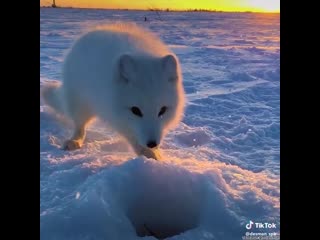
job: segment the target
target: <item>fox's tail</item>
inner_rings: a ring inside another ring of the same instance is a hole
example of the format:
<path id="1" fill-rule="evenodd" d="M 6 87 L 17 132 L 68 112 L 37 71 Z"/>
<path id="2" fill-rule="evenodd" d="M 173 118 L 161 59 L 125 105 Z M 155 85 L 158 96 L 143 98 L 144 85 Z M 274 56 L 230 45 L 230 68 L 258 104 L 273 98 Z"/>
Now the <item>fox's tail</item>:
<path id="1" fill-rule="evenodd" d="M 47 83 L 41 88 L 41 97 L 46 105 L 47 105 L 53 109 L 56 113 L 63 114 L 65 113 L 62 98 L 62 93 L 61 83 L 57 81 L 53 82 Z"/>

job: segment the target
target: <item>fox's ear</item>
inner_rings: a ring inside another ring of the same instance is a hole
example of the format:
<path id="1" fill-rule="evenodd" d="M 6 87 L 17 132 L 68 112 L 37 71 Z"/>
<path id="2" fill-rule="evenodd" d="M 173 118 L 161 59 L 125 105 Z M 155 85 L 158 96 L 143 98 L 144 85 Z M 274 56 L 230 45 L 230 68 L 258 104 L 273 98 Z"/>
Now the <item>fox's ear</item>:
<path id="1" fill-rule="evenodd" d="M 135 63 L 133 58 L 129 54 L 125 54 L 121 56 L 119 60 L 119 70 L 121 78 L 126 82 L 129 82 L 131 77 L 133 76 L 135 69 Z"/>
<path id="2" fill-rule="evenodd" d="M 163 70 L 168 78 L 169 81 L 174 82 L 178 79 L 177 64 L 177 62 L 176 57 L 170 54 L 162 58 L 162 62 Z"/>

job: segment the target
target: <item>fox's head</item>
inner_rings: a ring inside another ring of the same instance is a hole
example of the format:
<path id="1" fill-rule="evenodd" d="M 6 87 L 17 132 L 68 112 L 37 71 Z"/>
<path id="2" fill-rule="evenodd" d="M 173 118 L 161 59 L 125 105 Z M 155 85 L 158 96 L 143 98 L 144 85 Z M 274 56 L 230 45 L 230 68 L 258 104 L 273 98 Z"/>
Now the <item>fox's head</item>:
<path id="1" fill-rule="evenodd" d="M 118 122 L 114 125 L 118 126 L 120 132 L 131 141 L 133 141 L 143 147 L 149 148 L 153 148 L 157 147 L 168 130 L 176 126 L 181 120 L 183 113 L 185 99 L 179 63 L 177 57 L 171 54 L 161 57 L 139 56 L 124 54 L 119 59 L 117 63 L 117 68 L 114 97 L 116 103 L 113 107 L 113 114 Z"/>

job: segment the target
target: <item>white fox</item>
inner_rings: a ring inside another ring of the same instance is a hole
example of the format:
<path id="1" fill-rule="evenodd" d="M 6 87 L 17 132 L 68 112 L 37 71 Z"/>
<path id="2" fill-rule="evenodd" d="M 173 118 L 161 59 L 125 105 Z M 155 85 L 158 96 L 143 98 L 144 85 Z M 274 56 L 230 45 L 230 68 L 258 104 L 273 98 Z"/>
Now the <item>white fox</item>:
<path id="1" fill-rule="evenodd" d="M 162 139 L 168 131 L 176 126 L 181 120 L 184 112 L 185 98 L 179 61 L 176 55 L 170 51 L 162 41 L 150 32 L 132 23 L 119 23 L 101 27 L 85 34 L 77 40 L 67 55 L 64 63 L 62 84 L 47 84 L 42 89 L 42 96 L 45 102 L 57 112 L 65 115 L 72 120 L 74 127 L 73 136 L 65 142 L 64 149 L 73 150 L 81 147 L 85 138 L 86 128 L 91 119 L 97 117 L 106 122 L 129 142 L 136 154 L 156 159 L 161 159 L 159 148 Z"/>

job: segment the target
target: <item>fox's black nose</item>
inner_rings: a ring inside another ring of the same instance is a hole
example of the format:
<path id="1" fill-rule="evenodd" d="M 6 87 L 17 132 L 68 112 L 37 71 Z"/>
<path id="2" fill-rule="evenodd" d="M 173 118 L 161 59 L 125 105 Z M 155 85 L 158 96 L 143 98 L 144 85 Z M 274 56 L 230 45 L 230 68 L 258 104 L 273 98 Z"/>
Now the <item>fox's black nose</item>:
<path id="1" fill-rule="evenodd" d="M 147 145 L 149 148 L 153 148 L 157 146 L 157 143 L 154 141 L 149 141 L 147 144 Z"/>

